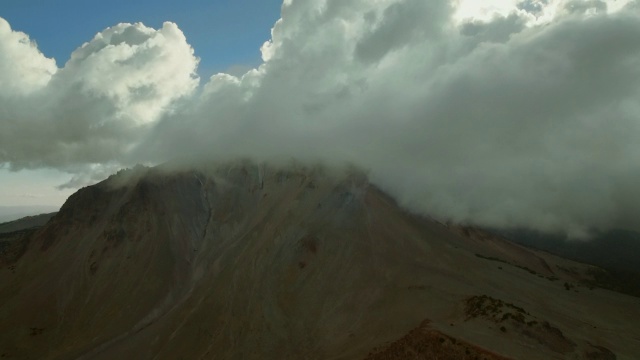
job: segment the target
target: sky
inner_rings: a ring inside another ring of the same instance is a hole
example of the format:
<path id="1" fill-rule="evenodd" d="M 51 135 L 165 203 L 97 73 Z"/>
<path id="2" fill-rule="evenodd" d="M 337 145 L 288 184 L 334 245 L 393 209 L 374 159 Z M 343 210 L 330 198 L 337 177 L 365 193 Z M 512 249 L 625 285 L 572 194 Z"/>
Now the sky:
<path id="1" fill-rule="evenodd" d="M 207 77 L 217 72 L 223 72 L 234 66 L 257 66 L 261 61 L 259 48 L 270 36 L 270 29 L 279 17 L 282 2 L 277 0 L 252 1 L 248 0 L 187 0 L 178 2 L 165 0 L 147 1 L 134 1 L 116 0 L 108 2 L 93 0 L 60 0 L 54 1 L 32 0 L 3 0 L 0 4 L 0 16 L 10 23 L 13 29 L 27 33 L 45 56 L 55 58 L 60 68 L 69 60 L 71 53 L 84 43 L 90 41 L 96 33 L 119 23 L 134 23 L 141 22 L 150 27 L 159 28 L 166 21 L 176 22 L 195 50 L 195 55 L 201 59 L 198 70 L 199 74 Z"/>
<path id="2" fill-rule="evenodd" d="M 286 0 L 282 3 L 194 2 L 175 8 L 155 2 L 113 2 L 101 11 L 79 2 L 56 2 L 56 7 L 33 1 L 5 1 L 0 6 L 0 160 L 0 205 L 11 205 L 38 196 L 54 204 L 79 187 L 94 183 L 119 169 L 139 163 L 157 164 L 186 157 L 220 161 L 241 158 L 277 163 L 293 158 L 306 162 L 350 163 L 368 170 L 372 182 L 394 196 L 403 207 L 443 220 L 496 227 L 521 227 L 566 233 L 571 237 L 586 237 L 590 231 L 615 227 L 636 228 L 640 204 L 640 141 L 640 2 L 633 0 L 373 0 Z M 39 178 L 37 191 L 3 186 Z"/>

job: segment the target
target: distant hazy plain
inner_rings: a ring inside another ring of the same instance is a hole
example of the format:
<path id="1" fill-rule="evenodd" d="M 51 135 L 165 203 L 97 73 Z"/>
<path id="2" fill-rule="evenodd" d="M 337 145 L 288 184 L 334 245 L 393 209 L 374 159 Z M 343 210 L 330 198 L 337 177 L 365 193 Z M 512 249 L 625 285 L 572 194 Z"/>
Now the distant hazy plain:
<path id="1" fill-rule="evenodd" d="M 0 223 L 15 220 L 27 216 L 37 215 L 38 214 L 54 212 L 59 210 L 59 207 L 53 206 L 0 206 Z"/>

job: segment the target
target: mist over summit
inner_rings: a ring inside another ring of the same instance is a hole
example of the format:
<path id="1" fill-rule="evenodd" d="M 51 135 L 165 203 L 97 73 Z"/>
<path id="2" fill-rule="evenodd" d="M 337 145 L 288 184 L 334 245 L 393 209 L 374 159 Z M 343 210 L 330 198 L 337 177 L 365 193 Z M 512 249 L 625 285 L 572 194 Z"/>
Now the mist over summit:
<path id="1" fill-rule="evenodd" d="M 635 218 L 640 203 L 637 135 L 638 119 L 640 17 L 636 1 L 569 1 L 523 2 L 492 17 L 465 18 L 465 2 L 408 0 L 360 1 L 319 0 L 315 1 L 285 1 L 270 37 L 261 48 L 263 63 L 240 76 L 217 74 L 208 79 L 197 78 L 198 59 L 178 25 L 169 21 L 156 30 L 139 23 L 122 23 L 103 30 L 73 52 L 67 64 L 54 64 L 26 34 L 12 29 L 8 22 L 0 18 L 0 125 L 0 163 L 14 170 L 53 167 L 77 175 L 66 187 L 82 186 L 135 163 L 158 164 L 177 157 L 199 154 L 210 160 L 225 161 L 247 157 L 259 162 L 292 157 L 304 163 L 354 164 L 370 172 L 371 180 L 411 210 L 454 222 L 504 228 L 521 227 L 585 237 L 592 230 L 638 227 Z"/>

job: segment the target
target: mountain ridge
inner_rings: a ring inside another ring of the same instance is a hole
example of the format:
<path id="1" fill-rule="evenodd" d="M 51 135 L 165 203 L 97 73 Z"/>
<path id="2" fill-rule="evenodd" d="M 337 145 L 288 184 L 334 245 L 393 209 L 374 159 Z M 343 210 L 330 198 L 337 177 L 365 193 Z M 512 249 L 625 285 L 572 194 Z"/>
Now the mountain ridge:
<path id="1" fill-rule="evenodd" d="M 400 209 L 392 199 L 367 181 L 361 172 L 301 167 L 276 167 L 246 163 L 189 170 L 156 168 L 130 170 L 74 193 L 48 224 L 31 234 L 25 254 L 11 266 L 0 269 L 1 316 L 6 320 L 0 326 L 0 352 L 7 358 L 78 359 L 143 358 L 211 358 L 220 359 L 253 358 L 364 359 L 372 350 L 397 341 L 428 319 L 430 329 L 510 358 L 545 359 L 571 356 L 586 357 L 595 344 L 625 359 L 640 350 L 640 344 L 631 337 L 636 326 L 629 314 L 640 314 L 640 300 L 600 289 L 590 289 L 580 285 L 590 267 L 486 236 L 473 236 Z M 485 309 L 473 318 L 464 312 L 469 299 L 485 296 L 502 305 L 499 315 Z M 526 309 L 529 319 L 520 323 L 516 308 Z M 546 301 L 542 294 L 553 294 L 554 302 Z M 594 325 L 582 330 L 577 324 L 586 322 Z M 558 348 L 555 342 L 572 344 Z"/>

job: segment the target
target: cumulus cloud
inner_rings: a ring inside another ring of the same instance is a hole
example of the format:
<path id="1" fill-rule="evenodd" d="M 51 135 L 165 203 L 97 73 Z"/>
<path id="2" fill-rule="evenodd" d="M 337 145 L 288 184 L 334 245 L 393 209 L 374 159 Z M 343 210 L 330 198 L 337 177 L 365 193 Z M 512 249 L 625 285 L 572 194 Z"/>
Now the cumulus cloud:
<path id="1" fill-rule="evenodd" d="M 55 60 L 47 58 L 37 49 L 37 45 L 24 33 L 12 30 L 8 22 L 0 17 L 0 53 L 0 71 L 2 82 L 0 88 L 0 96 L 4 99 L 16 96 L 26 95 L 38 90 L 47 85 L 51 78 L 57 71 Z"/>
<path id="2" fill-rule="evenodd" d="M 486 9 L 476 17 L 459 14 L 465 2 L 402 0 L 284 1 L 281 19 L 273 26 L 271 39 L 262 46 L 263 64 L 241 76 L 218 73 L 194 92 L 196 59 L 179 30 L 172 23 L 157 31 L 138 25 L 122 25 L 106 30 L 74 53 L 69 63 L 44 83 L 40 102 L 57 111 L 55 118 L 23 105 L 11 108 L 25 124 L 15 123 L 2 112 L 0 119 L 17 136 L 34 131 L 31 123 L 50 122 L 52 144 L 9 144 L 0 132 L 0 161 L 17 166 L 91 166 L 127 164 L 137 161 L 154 162 L 195 155 L 221 160 L 243 156 L 265 161 L 294 158 L 305 161 L 350 162 L 368 169 L 375 184 L 392 193 L 403 205 L 441 219 L 500 227 L 520 226 L 581 236 L 593 229 L 636 226 L 632 215 L 640 211 L 638 135 L 640 130 L 640 18 L 637 2 L 575 1 L 500 1 L 490 17 Z M 24 95 L 24 104 L 31 103 L 36 95 Z M 56 129 L 63 122 L 71 127 L 63 132 Z M 105 72 L 113 75 L 113 81 L 104 81 Z M 46 89 L 63 88 L 62 95 Z"/>
<path id="3" fill-rule="evenodd" d="M 81 91 L 106 100 L 115 108 L 114 118 L 133 122 L 134 124 L 151 122 L 157 119 L 160 114 L 166 111 L 166 106 L 176 99 L 192 92 L 199 81 L 194 75 L 198 60 L 194 58 L 193 51 L 176 24 L 167 22 L 158 31 L 139 24 L 119 24 L 96 35 L 94 39 L 74 52 L 60 75 L 60 81 L 67 87 L 76 87 Z"/>
<path id="4" fill-rule="evenodd" d="M 198 61 L 182 33 L 175 24 L 166 22 L 158 31 L 139 24 L 120 24 L 105 30 L 76 50 L 63 68 L 58 69 L 54 61 L 43 56 L 27 35 L 12 30 L 4 19 L 0 19 L 0 115 L 2 130 L 0 134 L 0 163 L 8 163 L 13 169 L 49 166 L 72 170 L 81 165 L 125 161 L 127 152 L 160 116 L 170 112 L 176 101 L 189 95 L 196 89 L 199 81 L 195 74 Z"/>

